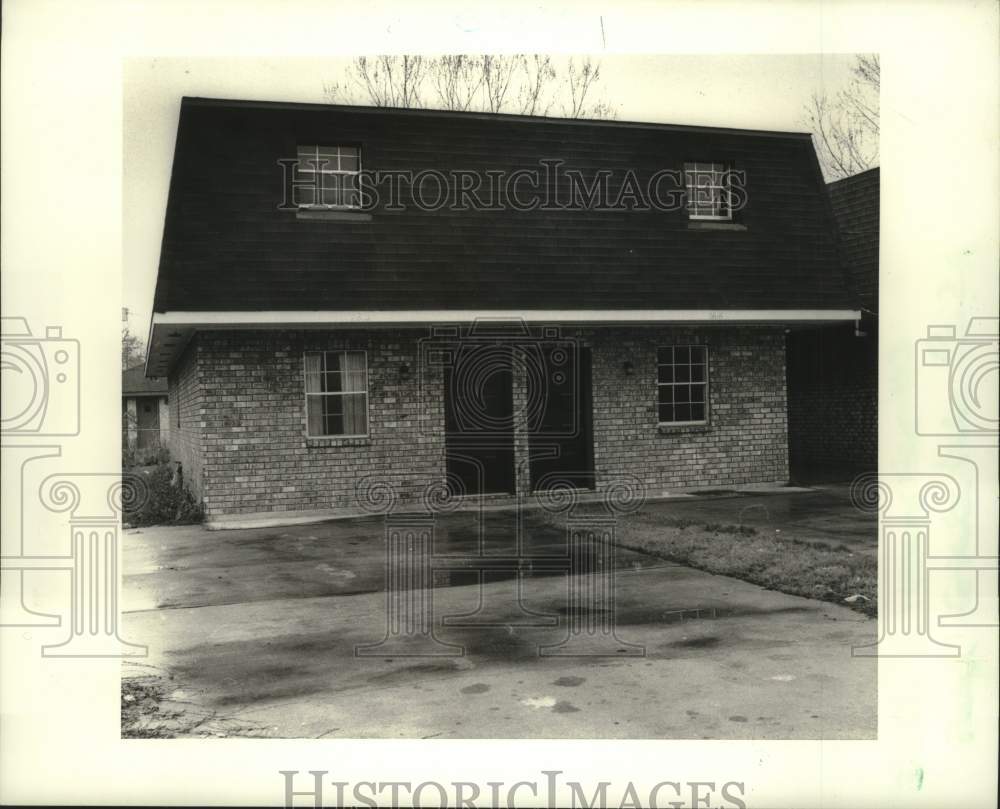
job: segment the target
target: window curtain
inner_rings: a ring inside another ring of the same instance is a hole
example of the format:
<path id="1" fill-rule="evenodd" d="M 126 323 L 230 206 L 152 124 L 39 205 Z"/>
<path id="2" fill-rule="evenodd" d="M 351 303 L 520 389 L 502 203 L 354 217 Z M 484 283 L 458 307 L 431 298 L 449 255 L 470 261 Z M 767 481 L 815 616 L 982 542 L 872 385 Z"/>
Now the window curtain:
<path id="1" fill-rule="evenodd" d="M 364 352 L 347 352 L 344 356 L 344 390 L 351 392 L 343 396 L 344 430 L 347 435 L 361 435 L 367 433 L 367 382 L 366 359 Z"/>
<path id="2" fill-rule="evenodd" d="M 315 436 L 324 435 L 323 401 L 325 397 L 321 395 L 315 395 L 321 393 L 322 353 L 306 353 L 305 358 L 305 382 L 308 435 Z"/>

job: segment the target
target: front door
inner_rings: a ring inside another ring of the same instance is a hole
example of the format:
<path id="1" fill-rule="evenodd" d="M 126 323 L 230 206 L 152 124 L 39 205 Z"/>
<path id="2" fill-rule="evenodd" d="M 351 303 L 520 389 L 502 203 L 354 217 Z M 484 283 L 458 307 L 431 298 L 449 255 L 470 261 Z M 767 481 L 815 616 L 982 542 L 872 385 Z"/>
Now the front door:
<path id="1" fill-rule="evenodd" d="M 580 488 L 594 488 L 592 422 L 591 354 L 590 348 L 560 344 L 541 348 L 545 368 L 546 388 L 544 401 L 529 428 L 530 472 L 532 490 L 546 489 L 558 484 L 574 486 Z"/>
<path id="2" fill-rule="evenodd" d="M 457 494 L 515 493 L 515 473 L 512 359 L 510 347 L 470 341 L 456 344 L 451 352 L 451 362 L 444 368 L 446 465 L 452 491 Z"/>

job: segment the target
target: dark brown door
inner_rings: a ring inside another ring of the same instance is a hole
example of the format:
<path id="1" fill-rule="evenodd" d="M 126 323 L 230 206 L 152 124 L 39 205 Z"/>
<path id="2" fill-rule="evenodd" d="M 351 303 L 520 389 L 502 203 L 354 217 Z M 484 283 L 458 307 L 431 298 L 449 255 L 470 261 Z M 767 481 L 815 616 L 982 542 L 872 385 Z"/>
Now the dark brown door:
<path id="1" fill-rule="evenodd" d="M 460 494 L 515 493 L 512 366 L 510 346 L 470 342 L 455 345 L 451 355 L 453 360 L 444 370 L 446 437 L 446 463 L 453 490 Z"/>
<path id="2" fill-rule="evenodd" d="M 529 428 L 530 468 L 532 490 L 548 488 L 557 483 L 567 484 L 582 488 L 594 488 L 593 458 L 591 354 L 589 348 L 563 345 L 542 347 L 546 384 L 544 400 Z"/>

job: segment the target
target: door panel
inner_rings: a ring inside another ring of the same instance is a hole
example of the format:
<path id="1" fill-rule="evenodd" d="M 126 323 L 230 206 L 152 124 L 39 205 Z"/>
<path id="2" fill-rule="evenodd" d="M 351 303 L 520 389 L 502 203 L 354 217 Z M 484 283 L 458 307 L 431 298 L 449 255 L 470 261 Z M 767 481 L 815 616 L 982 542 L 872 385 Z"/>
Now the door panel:
<path id="1" fill-rule="evenodd" d="M 558 481 L 582 488 L 594 488 L 592 424 L 592 389 L 590 348 L 559 345 L 542 347 L 547 383 L 545 400 L 529 430 L 529 445 L 531 452 L 529 464 L 532 490 L 546 488 Z"/>
<path id="2" fill-rule="evenodd" d="M 136 402 L 137 406 L 137 444 L 138 448 L 156 447 L 159 443 L 159 410 L 157 400 L 152 398 L 138 398 Z"/>
<path id="3" fill-rule="evenodd" d="M 506 347 L 471 342 L 456 345 L 452 354 L 453 360 L 444 370 L 446 438 L 446 465 L 456 493 L 473 494 L 498 493 L 515 493 L 515 472 L 511 354 Z"/>

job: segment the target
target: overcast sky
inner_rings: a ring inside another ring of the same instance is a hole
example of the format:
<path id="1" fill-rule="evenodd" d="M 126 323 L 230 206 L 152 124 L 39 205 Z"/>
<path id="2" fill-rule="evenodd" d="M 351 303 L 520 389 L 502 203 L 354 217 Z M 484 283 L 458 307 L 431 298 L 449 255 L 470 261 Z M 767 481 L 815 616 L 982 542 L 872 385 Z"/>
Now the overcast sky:
<path id="1" fill-rule="evenodd" d="M 323 82 L 342 80 L 348 62 L 342 59 L 260 60 L 158 58 L 127 61 L 124 69 L 123 198 L 123 305 L 130 309 L 132 330 L 144 337 L 148 329 L 181 96 L 281 101 L 324 102 Z M 607 55 L 600 57 L 601 75 L 597 97 L 614 105 L 619 120 L 625 120 L 795 131 L 805 131 L 803 107 L 815 91 L 835 92 L 848 83 L 853 55 L 818 55 L 711 56 Z"/>

